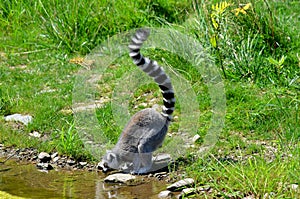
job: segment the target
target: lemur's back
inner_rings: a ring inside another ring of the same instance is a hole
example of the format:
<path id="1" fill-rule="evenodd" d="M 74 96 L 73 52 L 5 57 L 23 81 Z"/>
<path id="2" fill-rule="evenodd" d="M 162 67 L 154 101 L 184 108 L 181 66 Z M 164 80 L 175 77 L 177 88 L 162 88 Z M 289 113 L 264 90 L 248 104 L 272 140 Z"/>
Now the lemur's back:
<path id="1" fill-rule="evenodd" d="M 166 118 L 162 114 L 151 108 L 147 108 L 135 114 L 128 123 L 124 129 L 116 146 L 120 149 L 132 153 L 150 153 L 154 151 L 159 147 L 160 147 L 167 132 L 168 128 Z M 138 149 L 139 144 L 143 143 L 143 148 Z"/>
<path id="2" fill-rule="evenodd" d="M 149 31 L 144 29 L 139 29 L 133 37 L 130 46 L 129 44 L 130 56 L 136 65 L 140 68 L 147 74 L 153 78 L 160 88 L 163 96 L 163 108 L 161 113 L 157 112 L 155 109 L 149 108 L 140 111 L 133 116 L 124 129 L 115 147 L 103 157 L 102 164 L 106 167 L 130 171 L 134 173 L 146 173 L 151 169 L 152 163 L 152 152 L 161 146 L 167 132 L 169 124 L 172 118 L 172 114 L 174 110 L 175 100 L 173 88 L 169 77 L 165 73 L 163 69 L 154 61 L 142 56 L 140 52 L 140 48 L 149 35 Z"/>

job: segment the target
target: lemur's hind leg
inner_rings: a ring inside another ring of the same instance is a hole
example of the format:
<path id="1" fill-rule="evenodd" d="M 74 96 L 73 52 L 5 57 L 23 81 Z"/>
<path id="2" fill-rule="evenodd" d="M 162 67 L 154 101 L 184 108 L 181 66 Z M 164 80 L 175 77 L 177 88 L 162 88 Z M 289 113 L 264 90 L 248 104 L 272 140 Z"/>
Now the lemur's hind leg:
<path id="1" fill-rule="evenodd" d="M 153 157 L 151 152 L 149 153 L 145 153 L 144 146 L 143 144 L 139 144 L 138 147 L 138 153 L 135 160 L 134 167 L 134 173 L 140 174 L 141 173 L 146 173 L 151 169 L 153 161 L 152 162 Z"/>

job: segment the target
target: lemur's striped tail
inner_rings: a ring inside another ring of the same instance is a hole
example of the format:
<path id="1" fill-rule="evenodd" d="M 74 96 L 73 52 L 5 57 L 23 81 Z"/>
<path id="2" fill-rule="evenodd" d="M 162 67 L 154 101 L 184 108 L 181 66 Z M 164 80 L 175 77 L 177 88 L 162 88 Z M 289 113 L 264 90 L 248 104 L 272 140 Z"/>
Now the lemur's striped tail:
<path id="1" fill-rule="evenodd" d="M 163 105 L 162 115 L 166 117 L 170 122 L 172 118 L 172 114 L 174 110 L 175 104 L 174 90 L 173 89 L 170 78 L 166 75 L 165 71 L 160 67 L 156 61 L 153 61 L 148 58 L 143 56 L 140 52 L 140 49 L 143 43 L 148 37 L 150 33 L 150 31 L 146 29 L 139 29 L 132 38 L 131 43 L 129 46 L 130 53 L 129 54 L 135 64 L 151 77 L 153 77 L 154 81 L 158 84 L 161 90 L 163 96 L 163 100 L 164 106 Z"/>

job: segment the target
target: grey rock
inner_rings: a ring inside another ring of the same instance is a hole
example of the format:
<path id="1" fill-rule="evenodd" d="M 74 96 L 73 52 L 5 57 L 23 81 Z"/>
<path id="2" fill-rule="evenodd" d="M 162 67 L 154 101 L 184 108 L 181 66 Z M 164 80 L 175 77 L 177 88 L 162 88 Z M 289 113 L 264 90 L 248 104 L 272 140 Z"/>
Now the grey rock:
<path id="1" fill-rule="evenodd" d="M 154 172 L 163 168 L 167 167 L 172 160 L 171 156 L 169 155 L 171 154 L 159 154 L 153 158 L 153 163 L 151 168 L 149 172 Z"/>
<path id="2" fill-rule="evenodd" d="M 108 176 L 104 179 L 104 182 L 120 183 L 124 183 L 126 184 L 131 182 L 135 180 L 136 178 L 135 176 L 130 174 L 116 173 L 117 174 L 113 174 Z"/>
<path id="3" fill-rule="evenodd" d="M 79 162 L 79 165 L 82 166 L 82 167 L 87 165 L 87 162 Z"/>
<path id="4" fill-rule="evenodd" d="M 212 189 L 211 188 L 209 185 L 205 185 L 203 186 L 195 188 L 197 189 L 197 192 L 208 192 Z"/>
<path id="5" fill-rule="evenodd" d="M 57 156 L 52 159 L 52 160 L 55 164 L 59 159 L 59 157 Z"/>
<path id="6" fill-rule="evenodd" d="M 186 178 L 186 179 L 181 180 L 172 184 L 167 187 L 167 190 L 173 191 L 177 190 L 181 190 L 185 188 L 193 186 L 195 182 L 194 183 L 194 179 L 190 178 Z"/>
<path id="7" fill-rule="evenodd" d="M 184 188 L 181 192 L 177 197 L 177 198 L 182 199 L 180 198 L 185 198 L 191 195 L 193 195 L 199 193 L 207 192 L 212 188 L 209 186 L 204 186 L 202 187 L 188 188 Z"/>
<path id="8" fill-rule="evenodd" d="M 160 173 L 156 173 L 152 176 L 159 180 L 162 180 L 168 176 L 168 173 L 166 172 L 158 172 Z"/>
<path id="9" fill-rule="evenodd" d="M 4 117 L 4 120 L 7 121 L 21 122 L 22 123 L 25 125 L 27 125 L 32 122 L 32 118 L 33 120 L 32 116 L 28 115 L 16 114 L 12 114 L 14 115 L 9 115 Z"/>
<path id="10" fill-rule="evenodd" d="M 181 192 L 186 195 L 193 194 L 197 192 L 197 189 L 195 188 L 186 188 L 181 191 Z"/>
<path id="11" fill-rule="evenodd" d="M 58 153 L 56 152 L 52 154 L 51 153 L 51 157 L 52 159 L 58 156 Z"/>
<path id="12" fill-rule="evenodd" d="M 170 198 L 174 195 L 173 194 L 171 191 L 167 190 L 163 191 L 162 191 L 158 194 L 158 198 Z"/>
<path id="13" fill-rule="evenodd" d="M 193 144 L 194 143 L 198 140 L 200 139 L 200 135 L 196 134 L 192 139 Z"/>
<path id="14" fill-rule="evenodd" d="M 32 137 L 39 138 L 41 137 L 41 134 L 39 132 L 35 131 L 31 133 L 28 134 Z"/>
<path id="15" fill-rule="evenodd" d="M 291 183 L 290 188 L 295 191 L 299 188 L 299 185 L 297 184 L 292 184 Z"/>
<path id="16" fill-rule="evenodd" d="M 71 159 L 68 159 L 67 162 L 67 164 L 71 166 L 76 164 L 76 161 Z"/>
<path id="17" fill-rule="evenodd" d="M 47 153 L 46 152 L 42 152 L 38 155 L 38 160 L 39 158 L 40 162 L 47 162 L 51 160 L 51 156 Z"/>
<path id="18" fill-rule="evenodd" d="M 39 163 L 36 165 L 38 169 L 43 170 L 52 170 L 53 168 L 54 167 L 50 164 L 46 163 Z"/>
<path id="19" fill-rule="evenodd" d="M 163 176 L 167 175 L 167 172 L 158 172 L 160 173 L 155 173 L 153 176 L 156 178 L 160 178 L 158 177 Z"/>
<path id="20" fill-rule="evenodd" d="M 187 196 L 194 194 L 198 193 L 197 192 L 197 189 L 195 188 L 185 188 L 185 190 L 184 188 L 178 196 L 179 199 L 184 198 Z"/>

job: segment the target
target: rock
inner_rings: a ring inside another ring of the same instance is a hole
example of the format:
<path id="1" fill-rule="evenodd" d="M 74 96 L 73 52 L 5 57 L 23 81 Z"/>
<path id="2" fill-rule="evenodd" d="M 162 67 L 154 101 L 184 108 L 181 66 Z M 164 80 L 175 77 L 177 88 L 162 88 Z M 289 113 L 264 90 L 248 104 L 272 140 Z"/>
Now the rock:
<path id="1" fill-rule="evenodd" d="M 190 187 L 194 185 L 194 180 L 191 178 L 187 178 L 182 180 L 181 180 L 172 184 L 167 187 L 167 190 L 173 191 L 177 190 L 181 190 L 185 188 Z"/>
<path id="2" fill-rule="evenodd" d="M 293 191 L 296 191 L 299 187 L 299 185 L 297 184 L 291 184 L 290 187 Z"/>
<path id="3" fill-rule="evenodd" d="M 193 144 L 194 143 L 198 140 L 200 139 L 200 135 L 196 134 L 192 139 Z"/>
<path id="4" fill-rule="evenodd" d="M 52 159 L 52 160 L 55 164 L 59 159 L 59 157 L 57 156 Z"/>
<path id="5" fill-rule="evenodd" d="M 31 133 L 28 134 L 33 137 L 40 138 L 41 136 L 41 134 L 39 132 L 35 131 Z"/>
<path id="6" fill-rule="evenodd" d="M 32 116 L 28 115 L 14 114 L 13 115 L 9 115 L 4 117 L 4 120 L 7 121 L 11 121 L 20 122 L 24 124 L 25 125 L 27 125 L 32 122 Z"/>
<path id="7" fill-rule="evenodd" d="M 79 162 L 79 165 L 83 167 L 87 165 L 87 162 Z"/>
<path id="8" fill-rule="evenodd" d="M 200 192 L 198 193 L 203 192 L 209 192 L 211 189 L 212 188 L 208 185 L 203 185 L 205 186 L 197 187 L 197 192 Z"/>
<path id="9" fill-rule="evenodd" d="M 154 158 L 154 162 L 157 162 L 155 163 L 159 162 L 163 162 L 170 161 L 172 159 L 170 155 L 171 154 L 159 154 Z"/>
<path id="10" fill-rule="evenodd" d="M 52 170 L 53 168 L 54 167 L 50 164 L 46 163 L 39 163 L 36 165 L 38 169 L 43 170 Z"/>
<path id="11" fill-rule="evenodd" d="M 58 153 L 56 151 L 55 153 L 51 154 L 51 158 L 53 159 L 58 156 Z"/>
<path id="12" fill-rule="evenodd" d="M 163 191 L 162 191 L 158 194 L 158 198 L 170 198 L 174 195 L 173 194 L 171 191 L 167 190 Z"/>
<path id="13" fill-rule="evenodd" d="M 71 166 L 76 164 L 76 161 L 71 159 L 68 159 L 67 162 L 67 164 Z"/>
<path id="14" fill-rule="evenodd" d="M 253 199 L 257 198 L 253 195 L 250 195 L 243 198 L 244 199 Z"/>
<path id="15" fill-rule="evenodd" d="M 193 194 L 197 192 L 197 189 L 195 188 L 187 188 L 183 189 L 181 193 L 186 194 L 184 195 L 188 195 Z"/>
<path id="16" fill-rule="evenodd" d="M 155 173 L 153 176 L 156 178 L 160 178 L 158 177 L 163 176 L 167 175 L 167 172 L 158 172 L 160 173 Z"/>
<path id="17" fill-rule="evenodd" d="M 38 155 L 38 160 L 39 158 L 40 162 L 45 162 L 43 163 L 50 161 L 51 160 L 51 156 L 47 153 L 46 152 L 42 152 Z"/>
<path id="18" fill-rule="evenodd" d="M 152 176 L 159 180 L 162 180 L 168 176 L 168 173 L 166 172 L 158 172 L 160 173 L 156 173 Z"/>
<path id="19" fill-rule="evenodd" d="M 6 161 L 11 158 L 15 158 L 19 160 L 23 160 L 30 161 L 36 164 L 36 167 L 45 172 L 46 171 L 50 169 L 57 168 L 61 168 L 73 170 L 84 169 L 90 171 L 96 170 L 95 169 L 96 164 L 92 164 L 87 162 L 79 162 L 75 161 L 70 157 L 66 156 L 62 156 L 57 153 L 51 153 L 49 154 L 45 152 L 38 153 L 37 149 L 29 148 L 18 148 L 16 149 L 12 147 L 6 147 L 2 144 L 0 144 L 0 157 L 5 159 L 2 161 Z M 42 164 L 44 163 L 49 163 L 47 164 Z M 71 164 L 72 166 L 68 165 Z"/>
<path id="20" fill-rule="evenodd" d="M 169 155 L 171 154 L 159 154 L 153 158 L 153 164 L 149 172 L 154 172 L 156 171 L 164 168 L 167 167 L 172 160 L 171 156 Z"/>
<path id="21" fill-rule="evenodd" d="M 116 173 L 117 174 L 113 174 L 108 176 L 104 179 L 104 182 L 119 183 L 124 183 L 126 184 L 131 182 L 135 180 L 136 178 L 135 176 L 130 174 Z"/>
<path id="22" fill-rule="evenodd" d="M 187 196 L 192 195 L 197 193 L 197 189 L 195 188 L 186 188 L 182 190 L 178 197 L 179 199 L 184 198 Z"/>

